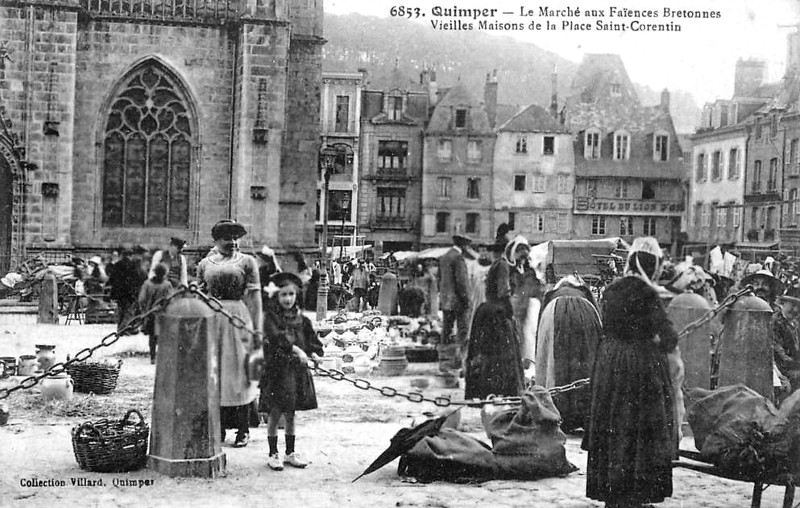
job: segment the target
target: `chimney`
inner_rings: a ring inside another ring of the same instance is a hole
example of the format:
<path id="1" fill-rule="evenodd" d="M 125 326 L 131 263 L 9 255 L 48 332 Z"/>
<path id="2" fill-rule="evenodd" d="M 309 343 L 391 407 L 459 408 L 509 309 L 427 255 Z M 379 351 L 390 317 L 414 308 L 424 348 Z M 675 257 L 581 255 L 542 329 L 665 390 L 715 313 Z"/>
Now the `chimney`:
<path id="1" fill-rule="evenodd" d="M 660 102 L 660 106 L 662 110 L 666 113 L 670 113 L 670 95 L 669 90 L 665 88 L 661 93 Z"/>
<path id="2" fill-rule="evenodd" d="M 484 89 L 484 107 L 487 114 L 491 129 L 494 128 L 496 119 L 498 86 L 497 73 L 496 68 L 491 75 L 487 73 L 485 86 Z"/>
<path id="3" fill-rule="evenodd" d="M 800 25 L 798 25 L 798 31 L 796 31 L 787 35 L 787 43 L 786 66 L 785 70 L 787 75 L 791 74 L 799 69 L 800 69 Z"/>
<path id="4" fill-rule="evenodd" d="M 740 58 L 736 63 L 735 72 L 734 97 L 750 97 L 754 91 L 762 85 L 766 72 L 766 61 L 758 59 L 752 59 L 744 60 Z"/>
<path id="5" fill-rule="evenodd" d="M 558 98 L 557 87 L 558 83 L 557 76 L 557 69 L 555 63 L 553 66 L 553 70 L 551 74 L 551 94 L 550 113 L 553 118 L 558 119 Z"/>
<path id="6" fill-rule="evenodd" d="M 435 105 L 438 101 L 438 87 L 436 81 L 436 73 L 435 69 L 431 69 L 426 71 L 427 77 L 427 82 L 426 82 L 429 99 L 429 105 L 431 106 Z"/>

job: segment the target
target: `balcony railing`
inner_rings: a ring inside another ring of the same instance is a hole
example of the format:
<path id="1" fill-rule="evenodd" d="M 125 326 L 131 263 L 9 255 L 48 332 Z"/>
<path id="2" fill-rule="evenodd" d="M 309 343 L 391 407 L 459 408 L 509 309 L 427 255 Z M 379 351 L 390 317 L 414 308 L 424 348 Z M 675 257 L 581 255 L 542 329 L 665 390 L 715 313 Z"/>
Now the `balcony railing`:
<path id="1" fill-rule="evenodd" d="M 242 0 L 81 0 L 80 4 L 86 14 L 92 17 L 132 19 L 144 19 L 156 21 L 175 21 L 209 23 L 222 23 L 237 20 L 240 14 L 239 10 Z"/>
<path id="2" fill-rule="evenodd" d="M 397 216 L 375 215 L 370 217 L 369 222 L 369 227 L 372 229 L 398 229 L 409 230 L 413 229 L 415 225 L 415 222 L 404 216 Z"/>

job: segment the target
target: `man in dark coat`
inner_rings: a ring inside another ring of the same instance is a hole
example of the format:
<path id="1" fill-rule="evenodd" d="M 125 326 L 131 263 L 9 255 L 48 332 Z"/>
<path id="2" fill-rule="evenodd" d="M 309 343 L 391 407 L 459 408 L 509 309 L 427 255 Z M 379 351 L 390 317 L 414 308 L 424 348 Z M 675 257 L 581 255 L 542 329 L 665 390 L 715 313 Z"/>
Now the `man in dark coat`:
<path id="1" fill-rule="evenodd" d="M 455 368 L 460 368 L 466 348 L 470 303 L 468 275 L 464 254 L 464 250 L 471 244 L 472 240 L 468 237 L 456 233 L 453 237 L 453 246 L 439 259 L 438 284 L 440 295 L 440 307 L 443 312 L 443 322 L 441 343 L 445 358 L 449 358 Z M 454 343 L 451 336 L 453 332 L 454 324 L 457 325 L 457 335 Z"/>
<path id="2" fill-rule="evenodd" d="M 131 318 L 137 314 L 137 304 L 139 291 L 147 277 L 141 266 L 141 262 L 132 257 L 133 250 L 129 248 L 122 248 L 121 253 L 121 259 L 115 263 L 113 269 L 109 275 L 108 281 L 111 299 L 117 301 L 117 320 L 118 332 L 126 327 Z M 131 330 L 128 334 L 136 334 L 139 330 Z"/>

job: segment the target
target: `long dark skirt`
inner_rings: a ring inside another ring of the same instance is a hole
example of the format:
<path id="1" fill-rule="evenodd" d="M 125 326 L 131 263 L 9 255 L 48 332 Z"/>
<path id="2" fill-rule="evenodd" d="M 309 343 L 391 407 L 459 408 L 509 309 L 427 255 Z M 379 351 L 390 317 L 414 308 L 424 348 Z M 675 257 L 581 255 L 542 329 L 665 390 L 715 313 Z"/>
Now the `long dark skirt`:
<path id="1" fill-rule="evenodd" d="M 484 302 L 477 308 L 472 324 L 468 347 L 465 381 L 465 398 L 485 398 L 490 395 L 517 396 L 524 390 L 524 377 L 517 328 L 513 319 L 506 317 L 506 310 L 503 304 Z"/>
<path id="2" fill-rule="evenodd" d="M 560 296 L 549 302 L 542 313 L 539 325 L 536 359 L 536 383 L 547 388 L 566 385 L 574 381 L 590 377 L 596 348 L 602 333 L 599 315 L 594 306 L 585 298 L 573 296 Z M 568 431 L 585 426 L 591 407 L 591 392 L 588 386 L 583 388 L 559 394 L 553 397 L 562 418 L 562 430 Z"/>
<path id="3" fill-rule="evenodd" d="M 605 502 L 657 503 L 672 495 L 673 421 L 672 390 L 666 354 L 651 341 L 647 340 L 626 342 L 614 339 L 602 339 L 598 348 L 591 378 L 592 400 L 589 428 L 584 437 L 583 447 L 588 453 L 586 497 Z"/>

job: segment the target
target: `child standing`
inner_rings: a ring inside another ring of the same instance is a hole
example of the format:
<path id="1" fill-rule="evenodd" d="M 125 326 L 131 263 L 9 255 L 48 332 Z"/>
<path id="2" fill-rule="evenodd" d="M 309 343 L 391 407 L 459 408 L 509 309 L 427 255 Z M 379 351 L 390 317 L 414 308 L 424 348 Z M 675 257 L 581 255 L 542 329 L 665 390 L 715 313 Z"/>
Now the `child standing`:
<path id="1" fill-rule="evenodd" d="M 154 273 L 153 278 L 145 281 L 140 290 L 138 297 L 139 308 L 142 313 L 149 311 L 157 302 L 166 297 L 172 292 L 172 286 L 166 278 L 168 270 L 167 266 L 162 263 L 158 263 L 153 270 Z M 149 336 L 149 342 L 150 360 L 151 364 L 155 364 L 157 337 L 158 334 L 155 326 L 156 314 L 152 314 L 147 317 L 142 332 Z"/>
<path id="2" fill-rule="evenodd" d="M 316 362 L 323 353 L 323 346 L 317 337 L 310 320 L 301 313 L 299 304 L 303 283 L 297 275 L 287 272 L 273 274 L 269 284 L 276 289 L 264 311 L 264 319 L 266 374 L 262 379 L 260 402 L 263 410 L 269 413 L 268 421 L 269 467 L 274 470 L 283 470 L 284 463 L 300 469 L 309 464 L 295 451 L 295 411 L 315 409 L 317 404 L 313 381 L 308 366 L 309 355 Z M 278 424 L 282 415 L 285 419 L 285 460 L 281 459 L 277 446 L 278 436 Z"/>

